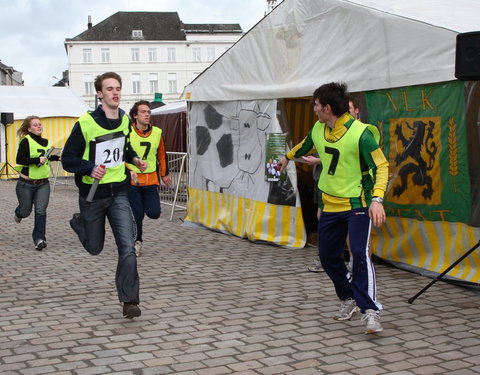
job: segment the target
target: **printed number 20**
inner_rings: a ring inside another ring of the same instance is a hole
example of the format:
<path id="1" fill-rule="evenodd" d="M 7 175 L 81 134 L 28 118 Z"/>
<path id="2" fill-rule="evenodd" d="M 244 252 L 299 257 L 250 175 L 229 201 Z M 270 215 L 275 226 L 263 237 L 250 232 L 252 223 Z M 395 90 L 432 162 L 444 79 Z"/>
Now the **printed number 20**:
<path id="1" fill-rule="evenodd" d="M 107 164 L 111 163 L 113 158 L 113 161 L 117 162 L 120 158 L 120 150 L 117 148 L 116 147 L 113 151 L 108 149 L 106 150 L 104 150 L 104 154 L 106 154 L 104 159 L 104 163 Z"/>
<path id="2" fill-rule="evenodd" d="M 341 152 L 337 149 L 329 147 L 325 147 L 325 152 L 329 154 L 332 154 L 332 157 L 330 165 L 328 169 L 328 174 L 330 175 L 334 175 L 338 164 L 340 153 Z"/>

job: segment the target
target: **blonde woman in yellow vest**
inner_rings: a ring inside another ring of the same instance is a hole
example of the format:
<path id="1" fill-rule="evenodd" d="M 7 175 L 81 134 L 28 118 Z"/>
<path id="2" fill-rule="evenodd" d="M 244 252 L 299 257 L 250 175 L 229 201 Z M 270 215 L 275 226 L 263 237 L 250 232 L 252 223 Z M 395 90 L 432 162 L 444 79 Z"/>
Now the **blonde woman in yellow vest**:
<path id="1" fill-rule="evenodd" d="M 349 320 L 359 309 L 363 315 L 362 319 L 366 322 L 366 333 L 379 333 L 383 330 L 378 312 L 383 308 L 376 298 L 376 284 L 374 267 L 369 254 L 369 249 L 371 225 L 380 226 L 385 222 L 385 211 L 382 204 L 388 180 L 388 162 L 378 144 L 380 134 L 376 127 L 357 121 L 349 112 L 349 96 L 346 85 L 332 82 L 319 87 L 313 94 L 315 113 L 319 119 L 294 153 L 290 152 L 280 162 L 282 170 L 287 166 L 288 161 L 305 155 L 314 147 L 317 151 L 323 167 L 318 182 L 320 192 L 319 207 L 321 213 L 318 223 L 318 242 L 319 258 L 325 271 L 332 281 L 337 295 L 341 302 L 338 313 L 334 316 L 334 320 Z M 344 261 L 343 253 L 347 234 L 353 259 L 352 278 L 348 279 L 348 271 Z"/>
<path id="2" fill-rule="evenodd" d="M 147 161 L 148 167 L 143 173 L 134 165 L 127 163 L 127 167 L 130 169 L 132 177 L 128 193 L 130 203 L 137 227 L 137 233 L 135 241 L 135 250 L 138 258 L 141 254 L 143 243 L 143 222 L 145 215 L 152 219 L 158 219 L 161 213 L 160 194 L 159 196 L 160 179 L 166 186 L 171 187 L 171 179 L 169 175 L 167 160 L 162 134 L 162 129 L 155 127 L 150 124 L 151 108 L 149 101 L 142 100 L 135 103 L 131 109 L 129 115 L 133 122 L 130 138 L 131 146 L 143 160 Z"/>
<path id="3" fill-rule="evenodd" d="M 32 236 L 34 244 L 36 250 L 40 251 L 47 247 L 46 236 L 46 213 L 49 201 L 50 191 L 49 179 L 50 173 L 49 160 L 59 160 L 59 156 L 53 155 L 47 157 L 48 153 L 52 146 L 50 141 L 42 137 L 43 127 L 39 117 L 35 116 L 30 116 L 25 119 L 16 134 L 21 138 L 18 148 L 16 159 L 17 167 L 15 168 L 20 174 L 16 187 L 16 193 L 19 204 L 15 210 L 14 219 L 16 223 L 20 223 L 22 219 L 29 216 L 33 207 L 35 216 Z"/>

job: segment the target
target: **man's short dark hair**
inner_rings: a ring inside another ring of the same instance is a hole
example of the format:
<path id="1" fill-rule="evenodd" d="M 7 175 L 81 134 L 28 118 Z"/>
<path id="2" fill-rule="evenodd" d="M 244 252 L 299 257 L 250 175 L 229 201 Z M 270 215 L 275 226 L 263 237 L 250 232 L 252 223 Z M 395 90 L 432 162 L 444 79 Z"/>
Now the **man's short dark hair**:
<path id="1" fill-rule="evenodd" d="M 141 105 L 145 105 L 149 107 L 147 108 L 151 108 L 151 103 L 145 100 L 141 100 L 134 103 L 134 104 L 130 110 L 129 115 L 132 120 L 134 119 L 134 115 L 137 115 L 138 113 L 138 107 Z"/>
<path id="2" fill-rule="evenodd" d="M 99 75 L 95 78 L 94 85 L 96 92 L 102 91 L 102 85 L 104 80 L 109 78 L 113 78 L 117 80 L 120 85 L 120 89 L 122 86 L 122 80 L 119 74 L 118 74 L 114 72 L 107 72 L 100 75 Z"/>
<path id="3" fill-rule="evenodd" d="M 347 86 L 345 83 L 341 83 L 331 82 L 332 83 L 325 84 L 316 89 L 313 95 L 313 100 L 318 99 L 322 106 L 330 105 L 333 114 L 338 117 L 349 111 L 349 95 L 347 91 Z"/>

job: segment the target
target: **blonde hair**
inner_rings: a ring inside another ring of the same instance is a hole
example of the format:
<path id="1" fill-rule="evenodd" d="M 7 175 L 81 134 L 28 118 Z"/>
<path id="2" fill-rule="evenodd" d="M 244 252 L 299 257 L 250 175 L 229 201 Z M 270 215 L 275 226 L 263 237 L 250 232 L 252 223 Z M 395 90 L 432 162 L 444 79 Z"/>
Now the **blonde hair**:
<path id="1" fill-rule="evenodd" d="M 34 119 L 36 119 L 40 120 L 41 119 L 37 116 L 33 115 L 25 118 L 20 127 L 17 131 L 17 136 L 21 138 L 22 137 L 23 137 L 29 133 L 30 122 Z"/>

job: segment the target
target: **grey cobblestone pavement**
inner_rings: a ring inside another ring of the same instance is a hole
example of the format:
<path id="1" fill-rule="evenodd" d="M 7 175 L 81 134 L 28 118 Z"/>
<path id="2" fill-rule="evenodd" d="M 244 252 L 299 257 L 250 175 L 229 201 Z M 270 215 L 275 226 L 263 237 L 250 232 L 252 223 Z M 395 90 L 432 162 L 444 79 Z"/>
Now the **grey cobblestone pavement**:
<path id="1" fill-rule="evenodd" d="M 16 225 L 13 220 L 13 211 L 16 205 L 15 181 L 0 181 L 0 240 L 0 374 L 64 374 L 87 375 L 98 374 L 147 375 L 168 374 L 201 375 L 242 374 L 370 374 L 480 374 L 480 296 L 470 289 L 438 282 L 411 305 L 406 300 L 431 280 L 382 264 L 376 265 L 379 297 L 385 308 L 382 317 L 384 331 L 376 335 L 364 335 L 364 324 L 357 315 L 353 321 L 337 322 L 331 318 L 338 305 L 331 283 L 325 274 L 308 273 L 305 268 L 315 259 L 316 248 L 294 250 L 253 243 L 235 237 L 181 225 L 182 213 L 177 213 L 174 221 L 169 222 L 170 207 L 163 207 L 164 213 L 160 220 L 145 219 L 144 251 L 138 261 L 141 280 L 141 300 L 142 316 L 133 320 L 123 319 L 114 284 L 116 249 L 109 227 L 104 251 L 97 257 L 87 255 L 67 223 L 77 210 L 77 190 L 71 186 L 58 186 L 52 194 L 48 211 L 47 234 L 48 247 L 42 252 L 34 251 L 31 237 L 33 215 Z"/>

